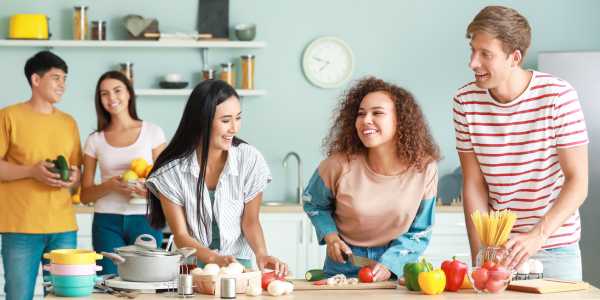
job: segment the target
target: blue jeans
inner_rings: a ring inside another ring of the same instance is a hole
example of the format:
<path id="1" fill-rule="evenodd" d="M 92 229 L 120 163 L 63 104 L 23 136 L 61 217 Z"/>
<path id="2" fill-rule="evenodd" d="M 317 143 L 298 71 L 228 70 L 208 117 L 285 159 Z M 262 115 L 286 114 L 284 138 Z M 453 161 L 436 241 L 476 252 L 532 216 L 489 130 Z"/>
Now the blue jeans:
<path id="1" fill-rule="evenodd" d="M 337 274 L 343 274 L 349 277 L 357 277 L 360 267 L 356 266 L 352 264 L 347 260 L 344 264 L 335 262 L 328 255 L 325 260 L 324 267 L 323 269 L 327 276 L 333 276 Z M 377 262 L 379 259 L 387 249 L 387 246 L 373 247 L 360 247 L 351 245 L 346 243 L 350 248 L 354 256 L 355 255 L 369 258 Z"/>
<path id="2" fill-rule="evenodd" d="M 582 265 L 580 248 L 578 244 L 576 244 L 558 248 L 540 250 L 532 258 L 539 260 L 542 262 L 544 269 L 544 273 L 543 274 L 545 278 L 553 278 L 567 280 L 582 280 Z"/>
<path id="3" fill-rule="evenodd" d="M 77 233 L 74 231 L 61 233 L 47 234 L 2 233 L 2 247 L 1 251 L 4 268 L 5 284 L 4 288 L 7 300 L 28 300 L 33 298 L 35 283 L 41 261 L 48 264 L 48 260 L 42 259 L 42 254 L 57 249 L 71 249 L 76 248 L 77 241 Z"/>
<path id="4" fill-rule="evenodd" d="M 152 228 L 144 215 L 123 215 L 115 214 L 95 213 L 92 225 L 92 241 L 93 247 L 96 252 L 114 252 L 115 248 L 133 244 L 138 236 L 144 234 L 151 234 L 156 240 L 158 248 L 162 243 L 162 231 Z M 98 262 L 103 268 L 100 274 L 117 274 L 117 267 L 109 258 L 104 258 Z"/>

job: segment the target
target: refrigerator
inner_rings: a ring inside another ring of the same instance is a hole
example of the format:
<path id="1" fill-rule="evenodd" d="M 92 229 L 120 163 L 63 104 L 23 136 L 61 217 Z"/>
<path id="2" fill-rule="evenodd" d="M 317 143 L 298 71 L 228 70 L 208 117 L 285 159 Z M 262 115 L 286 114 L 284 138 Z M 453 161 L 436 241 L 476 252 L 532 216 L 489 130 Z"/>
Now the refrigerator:
<path id="1" fill-rule="evenodd" d="M 583 280 L 600 287 L 600 157 L 599 153 L 600 147 L 600 52 L 541 52 L 538 57 L 538 67 L 539 71 L 551 74 L 568 81 L 578 92 L 579 100 L 583 110 L 589 137 L 589 186 L 588 197 L 580 209 L 582 229 L 582 237 L 580 243 L 582 253 L 583 273 Z"/>

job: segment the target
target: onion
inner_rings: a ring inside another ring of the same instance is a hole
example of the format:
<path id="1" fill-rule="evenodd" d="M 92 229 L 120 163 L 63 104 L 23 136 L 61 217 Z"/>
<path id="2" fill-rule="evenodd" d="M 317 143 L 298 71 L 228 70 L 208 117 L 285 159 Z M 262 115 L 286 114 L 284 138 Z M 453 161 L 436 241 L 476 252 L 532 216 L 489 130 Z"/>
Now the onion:
<path id="1" fill-rule="evenodd" d="M 268 293 L 272 296 L 278 296 L 283 295 L 286 290 L 286 288 L 284 282 L 279 280 L 275 280 L 270 283 L 269 284 L 267 289 Z"/>
<path id="2" fill-rule="evenodd" d="M 294 285 L 290 282 L 286 281 L 283 282 L 285 289 L 284 294 L 290 294 L 292 293 L 294 289 Z"/>

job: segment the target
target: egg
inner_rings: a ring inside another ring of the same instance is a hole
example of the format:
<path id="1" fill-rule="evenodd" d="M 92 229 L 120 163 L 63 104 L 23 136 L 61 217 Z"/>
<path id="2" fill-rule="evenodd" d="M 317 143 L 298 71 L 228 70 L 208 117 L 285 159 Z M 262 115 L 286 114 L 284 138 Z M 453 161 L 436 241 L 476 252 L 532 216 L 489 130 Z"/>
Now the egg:
<path id="1" fill-rule="evenodd" d="M 207 275 L 215 275 L 219 274 L 220 270 L 220 267 L 216 264 L 214 264 L 210 263 L 212 264 L 207 264 L 204 268 L 204 274 Z"/>
<path id="2" fill-rule="evenodd" d="M 294 285 L 290 282 L 286 281 L 283 282 L 284 284 L 285 289 L 284 294 L 286 294 L 287 295 L 292 293 L 294 289 Z"/>
<path id="3" fill-rule="evenodd" d="M 530 272 L 530 265 L 529 261 L 528 261 L 520 265 L 519 268 L 516 269 L 517 274 L 529 274 Z"/>
<path id="4" fill-rule="evenodd" d="M 529 269 L 530 273 L 539 274 L 543 273 L 543 265 L 541 261 L 535 259 L 531 259 L 528 261 L 529 267 Z"/>

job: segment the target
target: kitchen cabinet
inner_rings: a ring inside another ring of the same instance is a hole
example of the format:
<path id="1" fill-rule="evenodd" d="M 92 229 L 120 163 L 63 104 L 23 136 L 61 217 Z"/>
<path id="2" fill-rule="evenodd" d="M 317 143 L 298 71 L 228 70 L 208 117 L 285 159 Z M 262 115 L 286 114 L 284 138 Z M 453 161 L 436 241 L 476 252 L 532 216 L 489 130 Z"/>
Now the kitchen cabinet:
<path id="1" fill-rule="evenodd" d="M 252 41 L 248 42 L 242 41 L 187 41 L 183 40 L 161 41 L 120 40 L 106 41 L 100 41 L 52 40 L 0 40 L 0 47 L 41 47 L 52 48 L 56 47 L 61 48 L 195 48 L 201 51 L 204 65 L 208 64 L 208 54 L 209 49 L 226 49 L 230 48 L 241 49 L 264 48 L 267 43 L 259 41 Z M 192 89 L 136 89 L 136 95 L 141 96 L 187 96 L 191 93 Z M 237 89 L 238 94 L 242 97 L 246 97 L 261 96 L 266 94 L 266 90 L 255 89 L 251 90 L 245 89 Z"/>

